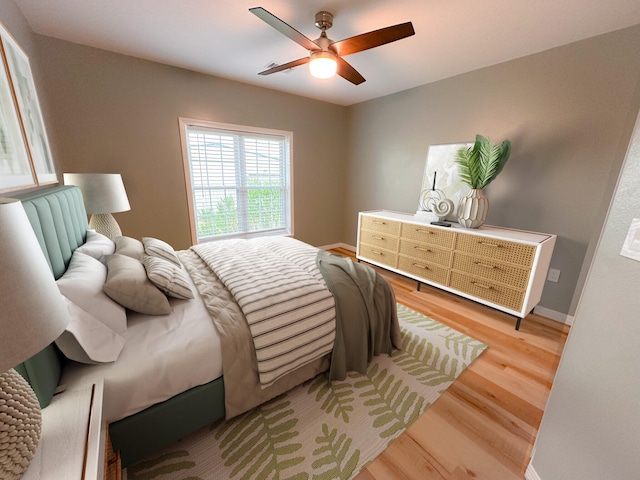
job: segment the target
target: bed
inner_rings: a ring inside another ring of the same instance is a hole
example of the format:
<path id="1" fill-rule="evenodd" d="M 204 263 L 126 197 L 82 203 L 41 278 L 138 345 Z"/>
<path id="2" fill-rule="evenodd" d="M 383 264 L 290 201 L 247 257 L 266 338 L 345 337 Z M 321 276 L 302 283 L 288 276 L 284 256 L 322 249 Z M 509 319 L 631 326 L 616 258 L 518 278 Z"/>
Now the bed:
<path id="1" fill-rule="evenodd" d="M 108 341 L 98 341 L 100 331 L 83 343 L 81 334 L 72 328 L 73 321 L 58 341 L 16 368 L 35 390 L 42 407 L 48 405 L 57 387 L 77 389 L 101 377 L 105 384 L 104 412 L 114 450 L 119 450 L 125 467 L 216 420 L 233 417 L 327 370 L 330 378 L 343 378 L 347 370 L 363 370 L 373 354 L 388 353 L 400 344 L 394 295 L 389 285 L 370 268 L 337 258 L 296 240 L 285 238 L 222 241 L 177 252 L 157 238 L 143 242 L 123 236 L 114 246 L 115 252 L 95 255 L 98 235 L 89 231 L 82 197 L 78 187 L 62 186 L 19 196 L 53 273 L 72 310 L 84 305 L 80 296 L 92 283 L 74 275 L 88 271 L 104 272 L 99 294 L 110 299 L 101 313 L 112 312 L 114 302 L 126 304 L 124 325 L 110 327 Z M 155 303 L 144 296 L 144 306 L 139 309 L 139 295 L 130 294 L 129 277 L 131 262 L 126 249 L 143 247 L 142 270 L 166 296 Z M 162 276 L 151 277 L 156 262 L 166 269 L 172 261 L 171 271 L 177 275 L 165 291 Z M 272 341 L 275 320 L 294 313 L 299 316 L 279 333 L 278 341 Z M 269 269 L 266 284 L 252 274 L 277 264 L 276 273 Z M 96 308 L 98 301 L 92 298 L 86 309 Z M 359 296 L 367 297 L 369 302 L 353 302 Z M 292 296 L 290 284 L 295 285 L 296 295 Z M 122 316 L 114 310 L 113 318 Z"/>

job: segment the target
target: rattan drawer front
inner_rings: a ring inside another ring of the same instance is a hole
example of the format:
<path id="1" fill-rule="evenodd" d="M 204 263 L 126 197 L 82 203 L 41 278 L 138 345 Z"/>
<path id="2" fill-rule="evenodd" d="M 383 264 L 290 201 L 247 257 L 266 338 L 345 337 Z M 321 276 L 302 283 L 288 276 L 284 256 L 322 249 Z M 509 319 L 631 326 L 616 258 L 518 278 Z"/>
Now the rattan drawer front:
<path id="1" fill-rule="evenodd" d="M 532 265 L 536 250 L 535 246 L 523 244 L 470 234 L 458 233 L 456 242 L 455 249 L 473 254 L 480 257 L 485 257 L 501 261 L 529 267 Z"/>
<path id="2" fill-rule="evenodd" d="M 505 307 L 517 311 L 521 311 L 525 293 L 524 291 L 518 290 L 496 283 L 487 280 L 453 271 L 452 270 L 450 278 L 449 287 L 453 288 L 457 290 Z"/>
<path id="3" fill-rule="evenodd" d="M 382 218 L 374 217 L 363 215 L 361 218 L 361 229 L 369 230 L 390 235 L 398 236 L 400 231 L 400 222 L 398 222 Z"/>
<path id="4" fill-rule="evenodd" d="M 449 269 L 401 255 L 398 258 L 398 269 L 421 278 L 444 285 L 447 284 Z"/>
<path id="5" fill-rule="evenodd" d="M 374 247 L 361 243 L 359 253 L 360 256 L 382 264 L 387 265 L 394 268 L 396 267 L 397 257 L 396 253 L 385 250 L 380 248 Z"/>
<path id="6" fill-rule="evenodd" d="M 362 229 L 360 235 L 360 242 L 371 246 L 380 247 L 393 252 L 397 251 L 398 245 L 398 238 L 377 232 Z"/>
<path id="7" fill-rule="evenodd" d="M 453 253 L 453 269 L 457 270 L 507 285 L 523 290 L 527 288 L 530 275 L 530 269 L 516 266 L 496 261 L 491 259 L 476 257 L 459 252 Z"/>
<path id="8" fill-rule="evenodd" d="M 412 257 L 417 260 L 420 260 L 446 267 L 450 267 L 451 258 L 452 254 L 451 250 L 433 246 L 428 244 L 423 244 L 406 240 L 407 239 L 401 238 L 399 253 Z"/>
<path id="9" fill-rule="evenodd" d="M 453 231 L 412 224 L 404 223 L 402 225 L 401 237 L 406 239 L 415 241 L 421 243 L 425 243 L 451 249 L 453 246 L 454 237 L 455 235 Z"/>

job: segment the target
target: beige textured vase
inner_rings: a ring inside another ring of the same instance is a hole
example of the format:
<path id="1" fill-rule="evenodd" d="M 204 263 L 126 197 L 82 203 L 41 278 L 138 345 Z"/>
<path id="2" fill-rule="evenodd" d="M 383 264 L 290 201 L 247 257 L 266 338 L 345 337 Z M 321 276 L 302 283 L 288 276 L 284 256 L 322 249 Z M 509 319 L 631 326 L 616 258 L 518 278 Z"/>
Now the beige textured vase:
<path id="1" fill-rule="evenodd" d="M 489 201 L 482 189 L 471 189 L 468 194 L 460 199 L 458 207 L 458 220 L 459 224 L 466 228 L 477 228 L 484 224 L 485 221 L 488 214 L 489 205 Z"/>

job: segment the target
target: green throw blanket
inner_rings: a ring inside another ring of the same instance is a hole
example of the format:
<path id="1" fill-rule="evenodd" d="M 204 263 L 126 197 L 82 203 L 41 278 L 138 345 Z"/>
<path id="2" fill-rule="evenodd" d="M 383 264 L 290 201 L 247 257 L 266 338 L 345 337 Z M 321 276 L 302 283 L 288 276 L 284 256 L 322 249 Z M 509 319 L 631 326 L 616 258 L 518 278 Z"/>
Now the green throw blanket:
<path id="1" fill-rule="evenodd" d="M 397 315 L 395 296 L 388 282 L 371 267 L 354 262 L 350 259 L 320 250 L 316 258 L 319 269 L 335 299 L 336 307 L 336 337 L 331 359 L 330 380 L 345 380 L 347 371 L 366 372 L 369 363 L 374 355 L 390 354 L 393 347 L 401 348 L 401 335 Z"/>

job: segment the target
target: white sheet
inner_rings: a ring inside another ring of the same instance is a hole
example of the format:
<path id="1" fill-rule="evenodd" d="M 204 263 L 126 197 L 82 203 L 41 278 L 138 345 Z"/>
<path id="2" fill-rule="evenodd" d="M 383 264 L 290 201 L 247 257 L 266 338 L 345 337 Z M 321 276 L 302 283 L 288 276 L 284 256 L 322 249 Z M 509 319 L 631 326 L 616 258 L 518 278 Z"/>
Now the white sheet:
<path id="1" fill-rule="evenodd" d="M 104 414 L 106 421 L 113 422 L 139 412 L 150 406 L 168 399 L 195 386 L 202 385 L 222 376 L 222 357 L 218 333 L 195 286 L 189 276 L 189 281 L 196 298 L 189 300 L 170 299 L 171 314 L 164 316 L 150 316 L 128 311 L 127 341 L 119 357 L 114 363 L 99 365 L 85 365 L 70 361 L 66 366 L 60 383 L 70 389 L 91 385 L 97 379 L 104 378 Z"/>

